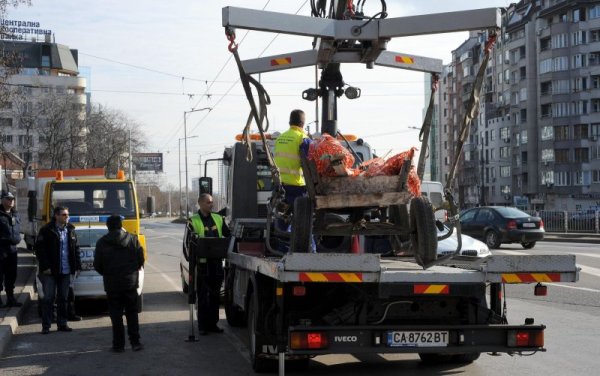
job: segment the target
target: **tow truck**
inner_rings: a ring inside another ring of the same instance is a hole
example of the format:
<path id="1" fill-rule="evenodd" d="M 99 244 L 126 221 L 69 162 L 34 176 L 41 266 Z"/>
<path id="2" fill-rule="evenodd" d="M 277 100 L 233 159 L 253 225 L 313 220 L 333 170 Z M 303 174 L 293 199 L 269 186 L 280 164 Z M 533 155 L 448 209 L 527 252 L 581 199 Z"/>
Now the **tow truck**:
<path id="1" fill-rule="evenodd" d="M 426 199 L 411 196 L 406 190 L 406 168 L 398 176 L 352 181 L 353 177 L 323 178 L 314 173 L 309 161 L 303 160 L 308 196 L 295 202 L 293 214 L 287 216 L 292 225 L 287 253 L 280 252 L 272 243 L 286 237 L 273 226 L 276 219 L 287 218 L 281 212 L 278 173 L 271 156 L 272 143 L 262 126 L 268 101 L 263 88 L 251 74 L 315 65 L 322 70 L 319 87 L 306 90 L 302 95 L 305 99 L 322 100 L 322 133 L 338 136 L 336 100 L 346 91 L 339 65 L 346 63 L 363 63 L 368 68 L 382 66 L 428 72 L 434 77 L 443 69 L 441 60 L 386 50 L 390 38 L 468 30 L 498 30 L 501 26 L 501 9 L 493 8 L 388 19 L 384 0 L 380 12 L 369 18 L 362 10 L 365 2 L 343 1 L 312 1 L 312 17 L 231 7 L 222 8 L 223 23 L 229 42 L 229 50 L 234 54 L 259 133 L 254 142 L 239 142 L 225 152 L 224 163 L 228 167 L 219 194 L 226 194 L 228 221 L 233 234 L 227 249 L 224 304 L 228 323 L 233 326 L 247 326 L 252 367 L 258 372 L 278 369 L 281 376 L 285 373 L 286 361 L 308 365 L 309 359 L 317 355 L 345 353 L 417 353 L 424 362 L 473 362 L 483 353 L 525 354 L 544 350 L 544 325 L 529 317 L 520 323 L 509 323 L 503 286 L 515 283 L 536 283 L 534 293 L 540 295 L 546 292 L 545 282 L 576 282 L 580 276 L 574 255 L 498 255 L 476 260 L 467 260 L 454 254 L 437 259 L 436 248 L 434 209 Z M 313 37 L 313 49 L 247 60 L 240 59 L 235 38 L 235 28 Z M 357 238 L 382 235 L 395 238 L 397 248 L 413 250 L 413 258 L 401 252 L 389 257 L 364 252 L 359 241 L 331 251 L 309 252 L 309 242 L 312 235 Z M 450 202 L 450 222 L 461 235 L 454 202 Z M 348 148 L 369 148 L 361 139 L 347 143 Z M 201 178 L 200 186 L 212 192 L 212 178 Z M 341 213 L 342 220 L 330 221 L 331 213 Z M 259 101 L 256 105 L 251 84 L 257 89 Z M 247 127 L 243 136 L 249 140 L 252 134 Z M 421 149 L 419 172 L 425 158 Z"/>

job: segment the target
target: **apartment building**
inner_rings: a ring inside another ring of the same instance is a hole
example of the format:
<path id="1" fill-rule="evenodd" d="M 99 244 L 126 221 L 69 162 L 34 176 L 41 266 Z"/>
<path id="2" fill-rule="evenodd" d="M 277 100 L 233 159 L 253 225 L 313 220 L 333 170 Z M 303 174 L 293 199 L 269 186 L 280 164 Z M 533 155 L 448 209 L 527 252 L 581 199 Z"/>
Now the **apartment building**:
<path id="1" fill-rule="evenodd" d="M 582 210 L 600 207 L 600 1 L 524 0 L 510 6 L 504 15 L 503 28 L 491 58 L 486 68 L 478 117 L 472 122 L 464 149 L 461 154 L 456 183 L 461 206 L 466 207 L 484 204 L 509 205 L 535 210 Z M 487 33 L 471 33 L 468 39 L 453 52 L 453 60 L 442 76 L 443 85 L 438 96 L 441 145 L 448 141 L 448 147 L 438 169 L 443 177 L 447 172 L 446 156 L 451 161 L 464 114 L 466 102 L 482 60 Z"/>
<path id="2" fill-rule="evenodd" d="M 3 64 L 10 67 L 0 67 L 4 74 L 0 86 L 2 93 L 2 100 L 0 104 L 0 139 L 2 150 L 15 153 L 31 168 L 45 165 L 40 147 L 44 143 L 49 141 L 44 137 L 50 137 L 42 131 L 49 120 L 48 104 L 68 101 L 70 106 L 79 118 L 84 118 L 87 99 L 85 93 L 86 79 L 78 76 L 78 51 L 63 45 L 49 42 L 0 40 L 0 51 L 3 58 Z"/>

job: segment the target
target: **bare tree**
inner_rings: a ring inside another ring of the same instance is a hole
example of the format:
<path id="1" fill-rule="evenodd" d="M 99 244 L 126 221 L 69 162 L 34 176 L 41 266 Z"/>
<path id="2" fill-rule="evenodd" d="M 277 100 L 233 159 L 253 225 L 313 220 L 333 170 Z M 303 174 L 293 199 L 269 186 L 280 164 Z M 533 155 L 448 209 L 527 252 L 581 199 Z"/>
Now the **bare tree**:
<path id="1" fill-rule="evenodd" d="M 103 107 L 99 106 L 93 108 L 87 117 L 86 122 L 87 133 L 86 138 L 86 144 L 87 152 L 86 165 L 90 167 L 104 167 L 107 172 L 114 175 L 120 169 L 124 169 L 128 163 L 128 159 L 124 156 L 129 154 L 130 133 L 131 135 L 131 144 L 133 152 L 141 150 L 145 144 L 139 125 L 121 112 Z"/>

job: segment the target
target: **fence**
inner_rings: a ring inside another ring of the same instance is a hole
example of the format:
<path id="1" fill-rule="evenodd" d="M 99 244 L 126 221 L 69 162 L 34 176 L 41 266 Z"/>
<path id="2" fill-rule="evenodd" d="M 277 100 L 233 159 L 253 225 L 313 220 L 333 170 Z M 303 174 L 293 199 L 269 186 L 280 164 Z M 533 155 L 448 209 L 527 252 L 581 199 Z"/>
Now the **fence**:
<path id="1" fill-rule="evenodd" d="M 548 232 L 575 233 L 600 233 L 600 211 L 589 210 L 583 211 L 547 211 L 528 211 L 529 214 L 541 217 L 544 223 L 545 230 Z"/>

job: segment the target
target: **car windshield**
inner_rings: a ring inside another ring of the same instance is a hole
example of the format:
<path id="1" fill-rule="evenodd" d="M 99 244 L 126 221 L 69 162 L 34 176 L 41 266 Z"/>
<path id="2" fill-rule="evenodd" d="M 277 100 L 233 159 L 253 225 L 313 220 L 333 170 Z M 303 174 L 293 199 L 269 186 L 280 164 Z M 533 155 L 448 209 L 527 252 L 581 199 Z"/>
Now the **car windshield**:
<path id="1" fill-rule="evenodd" d="M 529 217 L 530 215 L 518 209 L 510 207 L 499 207 L 495 209 L 505 218 L 514 218 Z"/>
<path id="2" fill-rule="evenodd" d="M 78 237 L 78 242 L 80 247 L 95 247 L 97 242 L 101 237 L 107 233 L 107 229 L 91 229 L 86 228 L 82 229 L 76 229 L 77 239 Z"/>

